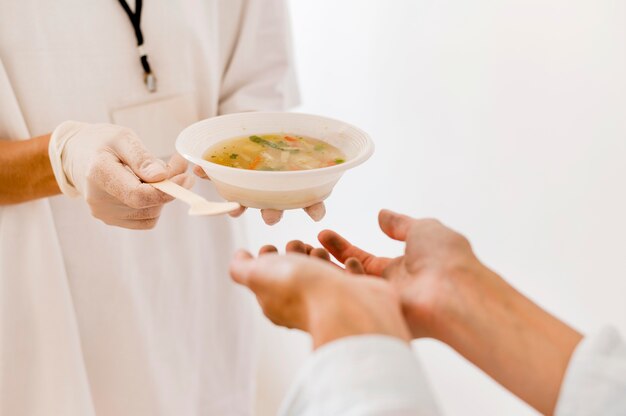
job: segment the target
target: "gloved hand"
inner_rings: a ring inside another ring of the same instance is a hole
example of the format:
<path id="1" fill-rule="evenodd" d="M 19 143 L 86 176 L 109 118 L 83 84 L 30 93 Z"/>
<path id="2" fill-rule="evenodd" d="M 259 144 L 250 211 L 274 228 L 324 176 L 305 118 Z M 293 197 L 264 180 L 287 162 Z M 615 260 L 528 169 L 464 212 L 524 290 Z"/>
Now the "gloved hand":
<path id="1" fill-rule="evenodd" d="M 326 214 L 326 208 L 322 201 L 311 206 L 304 208 L 304 211 L 316 222 L 320 221 Z M 262 209 L 261 214 L 264 221 L 267 225 L 273 225 L 279 222 L 283 215 L 283 211 L 272 209 Z M 210 179 L 200 166 L 194 166 L 193 172 L 199 177 L 205 179 Z M 246 211 L 247 207 L 242 207 L 238 210 L 230 213 L 229 215 L 233 217 L 239 217 Z"/>
<path id="2" fill-rule="evenodd" d="M 49 148 L 50 159 L 57 182 L 62 192 L 66 195 L 74 197 L 82 196 L 89 206 L 93 215 L 107 224 L 132 229 L 149 229 L 155 226 L 163 206 L 173 198 L 145 183 L 156 182 L 167 179 L 187 188 L 193 186 L 193 177 L 186 173 L 188 163 L 178 155 L 173 156 L 167 164 L 149 153 L 140 140 L 132 130 L 119 126 L 107 124 L 90 124 L 71 121 L 67 121 L 58 126 L 51 136 Z"/>

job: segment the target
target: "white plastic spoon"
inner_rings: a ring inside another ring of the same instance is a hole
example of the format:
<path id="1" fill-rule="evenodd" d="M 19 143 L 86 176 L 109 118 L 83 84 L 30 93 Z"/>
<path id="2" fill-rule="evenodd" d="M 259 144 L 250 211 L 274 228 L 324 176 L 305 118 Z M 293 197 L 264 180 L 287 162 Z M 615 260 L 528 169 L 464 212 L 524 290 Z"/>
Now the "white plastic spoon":
<path id="1" fill-rule="evenodd" d="M 233 202 L 216 202 L 208 201 L 199 195 L 169 180 L 149 184 L 155 188 L 171 196 L 181 200 L 190 205 L 189 215 L 197 216 L 208 215 L 216 215 L 225 214 L 240 209 L 240 204 Z"/>

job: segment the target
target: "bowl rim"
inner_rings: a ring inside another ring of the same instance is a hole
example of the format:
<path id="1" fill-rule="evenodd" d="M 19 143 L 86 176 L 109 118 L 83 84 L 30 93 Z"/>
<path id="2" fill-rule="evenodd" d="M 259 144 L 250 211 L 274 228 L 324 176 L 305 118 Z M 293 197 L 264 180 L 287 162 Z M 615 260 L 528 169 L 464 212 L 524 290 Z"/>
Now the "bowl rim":
<path id="1" fill-rule="evenodd" d="M 198 121 L 188 126 L 178 135 L 175 146 L 177 152 L 187 160 L 199 166 L 207 168 L 214 171 L 226 173 L 235 173 L 247 175 L 264 176 L 308 176 L 312 174 L 323 172 L 325 174 L 337 173 L 345 171 L 355 167 L 367 161 L 373 154 L 375 149 L 375 145 L 369 134 L 363 130 L 347 122 L 329 117 L 314 114 L 299 112 L 275 111 L 256 111 L 254 112 L 247 112 L 233 113 L 212 117 Z M 192 128 L 198 124 L 210 120 L 241 117 L 249 114 L 262 115 L 284 115 L 289 116 L 293 115 L 317 118 L 339 123 L 349 127 L 359 133 L 364 137 L 366 142 L 363 151 L 355 157 L 343 163 L 334 166 L 294 171 L 262 171 L 237 168 L 221 165 L 190 154 L 183 149 L 185 140 L 183 136 L 187 130 Z"/>

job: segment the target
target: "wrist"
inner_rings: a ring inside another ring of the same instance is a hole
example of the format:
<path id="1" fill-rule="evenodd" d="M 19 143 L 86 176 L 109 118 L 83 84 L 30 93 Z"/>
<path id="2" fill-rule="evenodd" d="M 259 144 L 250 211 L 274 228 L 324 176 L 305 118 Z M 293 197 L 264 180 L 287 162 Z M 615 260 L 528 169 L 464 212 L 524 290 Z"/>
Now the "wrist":
<path id="1" fill-rule="evenodd" d="M 387 283 L 368 278 L 357 282 L 343 276 L 341 279 L 320 279 L 316 287 L 312 288 L 307 299 L 307 331 L 312 335 L 314 342 L 314 349 L 341 338 L 362 335 L 385 335 L 397 338 L 408 343 L 410 335 L 402 315 L 399 299 L 395 292 Z"/>
<path id="2" fill-rule="evenodd" d="M 341 302 L 343 287 L 332 279 L 328 279 L 324 277 L 320 277 L 308 288 L 305 301 L 306 313 L 306 331 L 310 333 L 314 342 L 314 349 L 340 338 L 350 335 L 349 330 L 343 323 L 346 316 L 346 312 Z"/>
<path id="3" fill-rule="evenodd" d="M 48 146 L 50 134 L 23 140 L 0 140 L 0 205 L 21 203 L 58 194 L 59 190 L 48 157 Z"/>
<path id="4" fill-rule="evenodd" d="M 72 121 L 66 121 L 57 126 L 51 135 L 48 147 L 48 155 L 57 184 L 63 194 L 70 197 L 78 197 L 80 193 L 76 186 L 71 173 L 65 152 L 67 146 L 70 141 L 85 124 Z"/>
<path id="5" fill-rule="evenodd" d="M 455 304 L 448 303 L 448 310 L 441 315 L 445 323 L 439 334 L 439 338 L 492 377 L 513 393 L 546 415 L 553 411 L 560 386 L 571 355 L 581 338 L 580 334 L 545 311 L 516 290 L 494 272 L 481 265 L 481 269 L 459 279 L 456 289 L 459 295 L 454 298 Z"/>
<path id="6" fill-rule="evenodd" d="M 494 336 L 493 332 L 499 329 L 499 325 L 508 323 L 515 318 L 516 313 L 513 306 L 517 301 L 517 292 L 495 273 L 479 262 L 468 268 L 458 269 L 449 273 L 448 283 L 449 289 L 444 300 L 440 301 L 436 316 L 434 327 L 435 338 L 449 345 L 458 351 L 464 350 L 479 349 L 484 342 Z"/>
<path id="7" fill-rule="evenodd" d="M 400 288 L 404 313 L 413 338 L 430 337 L 451 345 L 460 339 L 469 336 L 469 331 L 485 312 L 484 293 L 491 290 L 493 277 L 492 272 L 480 263 L 476 262 L 462 267 L 451 267 L 446 270 L 426 270 L 421 273 L 419 285 L 414 282 L 405 287 Z"/>

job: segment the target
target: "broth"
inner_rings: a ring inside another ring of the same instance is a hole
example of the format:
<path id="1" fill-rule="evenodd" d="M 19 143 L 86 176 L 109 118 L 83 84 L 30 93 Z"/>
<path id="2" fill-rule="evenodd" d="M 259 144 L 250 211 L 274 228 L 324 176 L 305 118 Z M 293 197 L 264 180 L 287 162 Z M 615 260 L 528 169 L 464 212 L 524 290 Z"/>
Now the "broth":
<path id="1" fill-rule="evenodd" d="M 226 166 L 243 169 L 265 171 L 293 171 L 314 169 L 338 165 L 345 162 L 345 156 L 341 150 L 321 140 L 299 135 L 285 134 L 265 134 L 241 137 L 225 140 L 214 145 L 205 152 L 204 159 L 211 162 Z"/>

